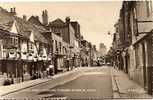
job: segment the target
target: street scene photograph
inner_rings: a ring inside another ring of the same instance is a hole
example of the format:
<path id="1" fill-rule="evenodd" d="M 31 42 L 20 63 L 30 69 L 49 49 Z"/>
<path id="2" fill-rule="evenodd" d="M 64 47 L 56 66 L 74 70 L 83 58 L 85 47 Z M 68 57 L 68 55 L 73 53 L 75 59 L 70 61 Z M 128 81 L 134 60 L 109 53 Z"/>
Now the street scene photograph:
<path id="1" fill-rule="evenodd" d="M 50 1 L 13 1 L 9 2 L 0 1 L 0 100 L 76 100 L 101 100 L 105 99 L 109 100 L 114 99 L 153 99 L 153 3 L 151 0 L 137 1 L 123 1 L 121 0 L 115 1 Z"/>

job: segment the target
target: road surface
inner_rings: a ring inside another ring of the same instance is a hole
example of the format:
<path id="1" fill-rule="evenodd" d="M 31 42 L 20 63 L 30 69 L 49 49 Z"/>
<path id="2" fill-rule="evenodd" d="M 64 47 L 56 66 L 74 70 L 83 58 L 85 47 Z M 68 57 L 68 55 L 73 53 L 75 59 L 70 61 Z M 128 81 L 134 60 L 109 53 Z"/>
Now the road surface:
<path id="1" fill-rule="evenodd" d="M 112 98 L 113 93 L 112 92 L 112 86 L 111 79 L 110 68 L 108 67 L 100 67 L 98 68 L 92 69 L 87 72 L 86 71 L 83 75 L 76 79 L 64 84 L 57 86 L 53 88 L 51 88 L 50 83 L 51 85 L 51 81 L 40 85 L 34 86 L 34 87 L 23 90 L 13 93 L 9 94 L 3 97 L 6 98 L 16 99 L 25 98 L 31 98 L 35 99 L 42 98 L 60 98 L 77 99 L 97 99 L 108 98 Z"/>

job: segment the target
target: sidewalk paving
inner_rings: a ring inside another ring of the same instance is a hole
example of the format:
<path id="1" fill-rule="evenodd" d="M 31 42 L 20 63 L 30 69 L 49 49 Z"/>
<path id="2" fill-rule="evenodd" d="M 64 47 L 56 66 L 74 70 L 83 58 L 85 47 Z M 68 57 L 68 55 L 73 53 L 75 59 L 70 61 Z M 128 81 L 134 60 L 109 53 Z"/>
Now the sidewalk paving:
<path id="1" fill-rule="evenodd" d="M 81 73 L 82 69 L 84 71 L 88 71 L 83 69 L 85 68 L 76 68 L 70 71 L 58 74 L 48 78 L 43 78 L 32 80 L 26 81 L 19 83 L 13 84 L 6 86 L 0 86 L 0 98 L 2 98 L 2 96 L 15 92 L 28 88 L 41 84 L 51 81 L 53 81 L 51 85 L 52 85 L 52 87 L 62 84 L 64 84 L 64 83 L 72 80 L 78 77 L 83 73 Z"/>
<path id="2" fill-rule="evenodd" d="M 112 82 L 112 83 L 117 86 L 112 86 L 115 88 L 112 90 L 115 90 L 115 94 L 117 94 L 116 91 L 117 91 L 119 95 L 118 95 L 113 98 L 132 98 L 130 99 L 135 98 L 139 98 L 139 99 L 141 98 L 146 99 L 144 98 L 149 99 L 153 98 L 152 96 L 148 95 L 146 91 L 136 83 L 132 80 L 130 80 L 127 74 L 126 74 L 122 71 L 117 70 L 113 68 L 112 69 L 112 78 L 115 80 L 111 80 L 114 81 L 114 83 Z"/>
<path id="3" fill-rule="evenodd" d="M 111 68 L 112 81 L 113 93 L 113 98 L 122 98 L 135 99 L 133 98 L 153 99 L 153 97 L 147 94 L 147 92 L 141 87 L 136 83 L 132 80 L 130 80 L 127 74 L 126 74 L 122 71 L 117 70 L 113 68 Z M 15 84 L 14 84 L 7 86 L 0 86 L 0 98 L 2 98 L 2 96 L 21 90 L 35 86 L 41 84 L 45 83 L 49 81 L 52 81 L 51 87 L 57 86 L 58 85 L 63 84 L 76 78 L 82 75 L 83 73 L 81 72 L 85 72 L 92 71 L 89 69 L 93 69 L 95 68 L 90 68 L 86 69 L 86 67 L 79 67 L 81 68 L 76 68 L 70 71 L 58 74 L 50 78 L 39 79 L 27 81 Z"/>

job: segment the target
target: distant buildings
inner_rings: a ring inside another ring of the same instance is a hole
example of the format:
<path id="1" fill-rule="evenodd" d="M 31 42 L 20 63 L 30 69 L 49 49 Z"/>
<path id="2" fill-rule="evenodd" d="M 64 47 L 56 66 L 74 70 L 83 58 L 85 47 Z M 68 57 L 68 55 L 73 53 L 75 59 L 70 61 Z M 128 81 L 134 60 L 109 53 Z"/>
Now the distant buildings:
<path id="1" fill-rule="evenodd" d="M 107 49 L 104 43 L 100 43 L 99 48 L 99 55 L 101 56 L 105 56 L 107 52 Z"/>
<path id="2" fill-rule="evenodd" d="M 50 69 L 51 71 L 50 65 L 53 65 L 53 73 L 57 74 L 58 72 L 71 70 L 72 69 L 76 67 L 85 66 L 92 66 L 94 61 L 96 60 L 97 53 L 95 45 L 93 45 L 89 42 L 85 40 L 81 34 L 80 30 L 80 26 L 78 22 L 76 21 L 71 21 L 70 17 L 66 17 L 64 21 L 58 18 L 53 21 L 49 21 L 48 18 L 48 14 L 46 9 L 42 13 L 42 22 L 40 22 L 40 20 L 38 16 L 31 16 L 28 20 L 26 16 L 27 15 L 23 15 L 23 18 L 17 17 L 15 10 L 15 8 L 11 8 L 9 12 L 5 10 L 6 9 L 0 8 L 0 75 L 11 79 L 13 83 L 21 82 L 27 80 L 42 77 L 43 74 Z"/>
<path id="3" fill-rule="evenodd" d="M 100 67 L 100 65 L 104 65 L 105 63 L 105 57 L 107 53 L 107 49 L 104 43 L 100 43 L 99 45 L 99 49 L 97 53 L 98 54 L 97 59 L 98 61 L 97 63 Z"/>

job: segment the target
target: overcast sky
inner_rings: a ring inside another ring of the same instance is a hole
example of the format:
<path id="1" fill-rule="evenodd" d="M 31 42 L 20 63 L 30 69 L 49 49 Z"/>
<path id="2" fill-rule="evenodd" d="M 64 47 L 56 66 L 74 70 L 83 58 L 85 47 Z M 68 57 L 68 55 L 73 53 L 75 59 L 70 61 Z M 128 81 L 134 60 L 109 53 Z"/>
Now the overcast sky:
<path id="1" fill-rule="evenodd" d="M 18 2 L 4 3 L 0 3 L 1 6 L 6 9 L 9 10 L 10 7 L 16 7 L 16 11 L 18 16 L 22 16 L 24 13 L 28 17 L 32 15 L 37 15 L 41 18 L 42 11 L 43 9 L 47 9 L 48 11 L 49 21 L 52 21 L 56 19 L 57 18 L 61 18 L 64 22 L 66 16 L 70 16 L 71 20 L 74 21 L 78 21 L 80 24 L 81 28 L 81 32 L 85 39 L 94 44 L 99 48 L 99 43 L 104 43 L 107 47 L 108 49 L 111 45 L 112 41 L 112 36 L 107 34 L 109 30 L 113 32 L 113 26 L 117 21 L 119 17 L 119 13 L 121 6 L 122 1 L 103 1 L 93 2 L 89 2 L 85 1 L 87 2 Z"/>

